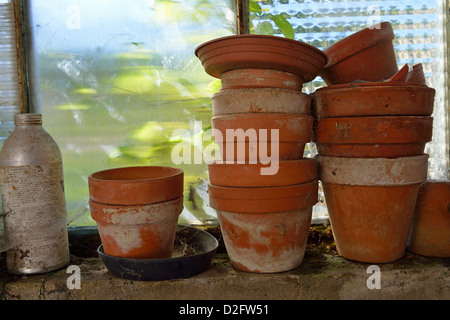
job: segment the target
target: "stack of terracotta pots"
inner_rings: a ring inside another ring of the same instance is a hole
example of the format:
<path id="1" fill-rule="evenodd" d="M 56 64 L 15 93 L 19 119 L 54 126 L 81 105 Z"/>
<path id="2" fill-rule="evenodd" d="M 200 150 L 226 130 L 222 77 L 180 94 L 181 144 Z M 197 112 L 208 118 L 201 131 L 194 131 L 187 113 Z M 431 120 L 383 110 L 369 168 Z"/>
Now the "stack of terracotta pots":
<path id="1" fill-rule="evenodd" d="M 153 259 L 170 258 L 172 254 L 179 216 L 183 208 L 183 183 L 184 175 L 182 170 L 177 168 L 153 166 L 146 166 L 142 167 L 131 167 L 117 168 L 99 171 L 91 174 L 88 179 L 90 198 L 89 204 L 92 218 L 96 221 L 103 248 L 105 254 L 115 257 L 137 259 Z"/>
<path id="2" fill-rule="evenodd" d="M 222 89 L 212 97 L 213 118 L 212 125 L 214 138 L 219 147 L 221 160 L 209 164 L 210 183 L 209 188 L 210 204 L 217 212 L 226 248 L 233 266 L 239 270 L 264 273 L 287 271 L 302 264 L 311 220 L 312 208 L 318 199 L 317 160 L 303 158 L 305 145 L 311 141 L 314 118 L 311 114 L 311 97 L 301 92 L 303 84 L 315 78 L 326 62 L 326 56 L 318 49 L 297 41 L 279 37 L 256 35 L 238 35 L 216 39 L 200 45 L 195 52 L 207 73 L 222 80 Z"/>
<path id="3" fill-rule="evenodd" d="M 404 255 L 420 186 L 427 179 L 428 155 L 424 154 L 425 145 L 432 139 L 432 118 L 435 90 L 419 82 L 424 78 L 417 74 L 418 68 L 410 72 L 408 66 L 398 69 L 392 42 L 394 35 L 390 24 L 386 22 L 360 31 L 338 42 L 324 50 L 330 60 L 320 74 L 329 86 L 318 90 L 313 94 L 314 114 L 316 118 L 313 140 L 317 145 L 319 164 L 319 178 L 322 184 L 338 253 L 344 257 L 362 262 L 379 263 L 395 261 Z"/>

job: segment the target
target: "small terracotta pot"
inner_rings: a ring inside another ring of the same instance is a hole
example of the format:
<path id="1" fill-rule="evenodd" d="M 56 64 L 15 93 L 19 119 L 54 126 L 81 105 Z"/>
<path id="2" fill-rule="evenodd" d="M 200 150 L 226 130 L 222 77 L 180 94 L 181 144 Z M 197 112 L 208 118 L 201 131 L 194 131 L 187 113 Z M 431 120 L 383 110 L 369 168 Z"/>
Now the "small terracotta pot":
<path id="1" fill-rule="evenodd" d="M 326 65 L 320 73 L 321 78 L 329 85 L 332 85 L 353 82 L 357 80 L 370 81 L 381 81 L 389 79 L 398 72 L 398 68 L 393 45 L 394 34 L 390 22 L 384 22 L 361 30 L 335 43 L 323 51 L 329 59 Z"/>
<path id="2" fill-rule="evenodd" d="M 218 144 L 223 161 L 254 161 L 264 160 L 265 156 L 271 156 L 273 160 L 285 160 L 302 159 L 305 146 L 311 139 L 314 120 L 313 116 L 305 116 L 289 114 L 273 113 L 247 113 L 245 114 L 237 114 L 218 116 L 214 116 L 211 121 L 213 130 L 217 130 L 214 137 L 214 141 Z M 274 157 L 270 150 L 278 150 L 278 157 Z M 261 151 L 264 146 L 267 152 L 263 152 L 264 156 L 261 158 Z M 274 139 L 274 135 L 278 130 L 278 139 Z M 237 137 L 231 141 L 226 137 L 229 132 L 228 138 Z M 233 150 L 233 156 L 229 151 Z M 220 135 L 216 134 L 220 131 Z"/>
<path id="3" fill-rule="evenodd" d="M 259 187 L 223 187 L 210 184 L 208 190 L 211 207 L 217 210 L 228 212 L 243 213 L 258 213 L 294 211 L 305 207 L 312 206 L 317 202 L 318 184 L 317 180 L 297 185 L 257 188 Z"/>
<path id="4" fill-rule="evenodd" d="M 311 96 L 298 91 L 275 88 L 247 88 L 243 89 L 232 89 L 220 91 L 212 96 L 212 108 L 214 116 L 230 114 L 247 113 L 288 113 L 302 115 L 311 115 Z"/>
<path id="5" fill-rule="evenodd" d="M 91 174 L 88 179 L 90 199 L 98 203 L 114 205 L 134 205 L 151 204 L 176 199 L 183 195 L 184 186 L 183 183 L 184 175 L 182 170 L 177 168 L 154 166 L 144 166 L 142 167 L 129 167 L 110 169 L 96 172 Z"/>
<path id="6" fill-rule="evenodd" d="M 435 89 L 425 86 L 409 84 L 405 82 L 399 82 L 395 83 L 371 82 L 369 83 L 359 83 L 330 86 L 318 89 L 312 94 L 314 107 L 313 110 L 315 117 L 321 118 L 334 117 L 375 116 L 397 116 L 401 115 L 418 116 L 430 116 L 433 112 L 435 93 Z"/>
<path id="7" fill-rule="evenodd" d="M 208 165 L 210 183 L 217 186 L 236 187 L 264 187 L 294 185 L 304 183 L 317 179 L 317 159 L 306 159 L 280 161 L 267 164 L 255 163 L 243 163 L 245 164 L 235 163 L 230 164 L 224 163 L 213 163 Z"/>
<path id="8" fill-rule="evenodd" d="M 154 204 L 130 206 L 112 205 L 101 204 L 90 200 L 91 216 L 96 222 L 105 253 L 112 256 L 119 257 L 139 259 L 147 259 L 170 258 L 172 253 L 179 215 L 183 208 L 183 196 L 177 199 Z"/>
<path id="9" fill-rule="evenodd" d="M 421 255 L 433 257 L 450 257 L 450 181 L 446 180 L 428 180 L 420 188 L 415 210 L 415 212 L 407 247 L 411 251 Z"/>
<path id="10" fill-rule="evenodd" d="M 319 157 L 319 176 L 321 180 L 337 250 L 339 255 L 352 260 L 371 263 L 383 263 L 392 262 L 399 259 L 404 255 L 411 225 L 418 193 L 420 186 L 427 178 L 428 155 L 390 159 L 371 158 L 373 159 L 349 158 Z"/>
<path id="11" fill-rule="evenodd" d="M 433 117 L 411 116 L 378 116 L 372 117 L 368 116 L 366 117 L 354 117 L 326 118 L 318 119 L 315 124 L 313 140 L 317 146 L 318 153 L 324 156 L 347 157 L 362 157 L 369 158 L 373 157 L 390 158 L 408 156 L 413 156 L 423 154 L 426 143 L 432 140 Z"/>
<path id="12" fill-rule="evenodd" d="M 288 72 L 266 69 L 237 69 L 224 72 L 221 76 L 222 91 L 223 90 L 245 88 L 278 88 L 299 91 L 301 92 L 304 81 L 302 77 Z"/>
<path id="13" fill-rule="evenodd" d="M 216 209 L 225 245 L 232 264 L 238 270 L 262 273 L 279 272 L 286 271 L 297 267 L 302 263 L 309 231 L 313 205 L 318 201 L 318 182 L 316 180 L 303 184 L 281 187 L 243 188 L 222 187 L 209 185 L 210 202 L 211 206 Z"/>
<path id="14" fill-rule="evenodd" d="M 242 34 L 218 38 L 204 43 L 198 46 L 195 50 L 195 54 L 201 62 L 206 72 L 213 77 L 220 78 L 223 73 L 231 70 L 240 69 L 268 69 L 281 71 L 291 73 L 302 77 L 305 82 L 312 81 L 327 62 L 327 56 L 320 50 L 312 46 L 302 42 L 277 36 L 263 35 L 254 35 Z"/>

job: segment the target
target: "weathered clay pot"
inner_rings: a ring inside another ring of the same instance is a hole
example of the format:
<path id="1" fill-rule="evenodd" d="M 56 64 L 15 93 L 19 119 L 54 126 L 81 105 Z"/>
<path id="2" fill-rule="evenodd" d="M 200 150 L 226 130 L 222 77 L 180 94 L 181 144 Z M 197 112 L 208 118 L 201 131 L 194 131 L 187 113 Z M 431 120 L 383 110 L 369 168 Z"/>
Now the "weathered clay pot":
<path id="1" fill-rule="evenodd" d="M 134 205 L 151 204 L 176 199 L 183 195 L 184 186 L 183 182 L 184 177 L 182 169 L 168 167 L 154 166 L 144 166 L 142 167 L 129 167 L 110 169 L 96 172 L 91 174 L 88 179 L 90 199 L 98 203 L 113 205 Z"/>
<path id="2" fill-rule="evenodd" d="M 420 188 L 415 210 L 415 212 L 407 247 L 411 251 L 421 255 L 433 257 L 450 257 L 450 181 L 446 180 L 428 180 Z"/>
<path id="3" fill-rule="evenodd" d="M 233 35 L 215 39 L 204 43 L 198 46 L 195 50 L 195 54 L 201 62 L 206 72 L 213 77 L 220 78 L 223 73 L 231 70 L 240 69 L 268 69 L 286 72 L 302 77 L 305 83 L 314 79 L 326 63 L 327 59 L 326 55 L 320 50 L 312 46 L 302 42 L 277 36 L 263 35 L 246 35 Z"/>
<path id="4" fill-rule="evenodd" d="M 222 90 L 245 88 L 279 88 L 298 91 L 301 91 L 304 81 L 302 77 L 288 72 L 266 69 L 237 69 L 224 72 L 221 77 Z"/>
<path id="5" fill-rule="evenodd" d="M 216 209 L 225 245 L 232 264 L 238 270 L 261 273 L 283 272 L 298 267 L 303 261 L 310 225 L 313 205 L 317 202 L 317 180 L 305 184 L 286 187 L 248 188 L 233 188 L 210 186 L 210 192 L 211 206 Z"/>
<path id="6" fill-rule="evenodd" d="M 317 118 L 328 117 L 378 116 L 397 116 L 401 115 L 418 116 L 430 116 L 433 112 L 435 93 L 435 89 L 425 86 L 411 84 L 404 82 L 371 82 L 367 83 L 355 83 L 330 86 L 318 89 L 312 95 L 314 103 L 313 113 Z"/>
<path id="7" fill-rule="evenodd" d="M 381 81 L 386 80 L 393 76 L 398 70 L 398 68 L 393 45 L 394 33 L 389 22 L 383 22 L 357 32 L 335 43 L 323 51 L 328 57 L 328 62 L 320 73 L 323 80 L 329 85 L 348 83 L 359 80 L 368 81 Z"/>
<path id="8" fill-rule="evenodd" d="M 311 221 L 312 207 L 307 207 L 293 211 L 273 213 L 246 214 L 217 211 L 217 213 L 226 249 L 233 267 L 239 270 L 243 271 L 259 273 L 271 273 L 287 271 L 295 268 L 302 264 L 304 256 Z"/>
<path id="9" fill-rule="evenodd" d="M 246 113 L 218 116 L 214 116 L 211 121 L 213 130 L 214 141 L 218 144 L 223 161 L 253 161 L 266 160 L 269 155 L 273 160 L 285 160 L 302 159 L 305 146 L 311 139 L 314 120 L 313 116 L 304 116 L 291 114 L 273 113 Z M 278 155 L 272 154 L 272 150 L 278 151 Z M 273 138 L 278 131 L 278 139 Z M 261 152 L 262 148 L 266 148 L 266 152 Z"/>
<path id="10" fill-rule="evenodd" d="M 183 196 L 177 199 L 153 204 L 143 205 L 129 205 L 125 206 L 121 205 L 108 205 L 97 203 L 91 200 L 90 201 L 91 216 L 96 222 L 105 253 L 112 256 L 128 258 L 143 259 L 147 259 L 170 258 L 172 254 L 175 234 L 177 229 L 178 217 L 183 208 Z"/>
<path id="11" fill-rule="evenodd" d="M 230 114 L 245 113 L 288 113 L 302 115 L 311 115 L 311 96 L 298 91 L 286 89 L 272 88 L 246 88 L 242 89 L 236 89 L 222 90 L 212 96 L 212 108 L 214 116 Z"/>
<path id="12" fill-rule="evenodd" d="M 316 119 L 313 140 L 317 146 L 318 153 L 323 156 L 346 157 L 360 157 L 369 158 L 373 157 L 390 158 L 409 156 L 413 156 L 423 154 L 426 143 L 432 140 L 433 117 L 411 116 L 377 116 L 373 117 L 367 116 L 365 117 L 351 117 L 329 118 Z"/>
<path id="13" fill-rule="evenodd" d="M 210 183 L 217 186 L 240 187 L 264 187 L 294 185 L 304 183 L 317 179 L 317 160 L 304 158 L 299 160 L 292 160 L 278 161 L 266 164 L 256 163 L 243 163 L 245 164 L 235 163 L 230 164 L 224 163 L 213 163 L 208 165 Z"/>
<path id="14" fill-rule="evenodd" d="M 371 263 L 383 263 L 392 262 L 401 258 L 404 254 L 412 221 L 418 193 L 420 185 L 427 179 L 428 154 L 414 157 L 405 157 L 393 159 L 371 158 L 351 158 L 319 157 L 319 176 L 321 180 L 337 250 L 339 255 L 352 260 Z"/>

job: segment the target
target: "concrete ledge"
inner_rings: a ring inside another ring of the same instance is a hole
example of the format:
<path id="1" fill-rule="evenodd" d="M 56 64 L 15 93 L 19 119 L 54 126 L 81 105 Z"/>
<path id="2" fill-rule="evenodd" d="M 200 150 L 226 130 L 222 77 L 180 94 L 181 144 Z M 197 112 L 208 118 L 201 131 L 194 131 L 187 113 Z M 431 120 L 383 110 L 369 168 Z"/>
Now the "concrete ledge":
<path id="1" fill-rule="evenodd" d="M 351 299 L 378 300 L 382 299 L 403 300 L 446 300 L 450 299 L 450 259 L 428 258 L 407 252 L 404 258 L 393 263 L 377 265 L 380 269 L 380 289 L 368 289 L 366 282 L 373 273 L 366 273 L 370 264 L 355 262 L 339 257 L 333 249 L 328 250 L 309 244 L 302 265 L 296 269 L 288 272 L 273 274 L 257 274 L 241 272 L 231 267 L 226 253 L 218 252 L 206 271 L 192 278 L 153 282 L 132 281 L 115 277 L 107 271 L 99 258 L 83 258 L 72 256 L 72 264 L 80 267 L 81 289 L 69 289 L 67 285 L 68 277 L 72 275 L 64 269 L 48 274 L 18 277 L 8 274 L 5 270 L 4 257 L 0 274 L 0 281 L 2 288 L 2 298 L 9 300 L 169 300 L 268 300 L 320 300 L 331 299 L 344 300 Z"/>

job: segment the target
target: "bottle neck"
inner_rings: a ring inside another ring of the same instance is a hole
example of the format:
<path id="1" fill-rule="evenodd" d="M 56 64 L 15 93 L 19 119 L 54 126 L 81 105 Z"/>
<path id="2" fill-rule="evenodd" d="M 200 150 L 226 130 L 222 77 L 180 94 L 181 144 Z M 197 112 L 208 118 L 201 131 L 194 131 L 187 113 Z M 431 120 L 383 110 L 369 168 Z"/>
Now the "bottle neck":
<path id="1" fill-rule="evenodd" d="M 23 114 L 18 114 L 14 116 L 14 122 L 16 126 L 33 125 L 42 125 L 42 116 L 41 114 L 29 113 L 21 113 Z"/>

